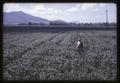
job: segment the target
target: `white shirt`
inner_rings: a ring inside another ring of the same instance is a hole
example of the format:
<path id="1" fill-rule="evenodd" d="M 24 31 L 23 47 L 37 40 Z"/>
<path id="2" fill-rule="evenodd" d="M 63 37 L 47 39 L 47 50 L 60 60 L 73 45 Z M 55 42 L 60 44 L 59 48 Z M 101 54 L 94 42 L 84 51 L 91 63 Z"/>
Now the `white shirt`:
<path id="1" fill-rule="evenodd" d="M 76 48 L 78 48 L 79 44 L 80 46 L 80 41 L 78 41 L 77 44 Z"/>

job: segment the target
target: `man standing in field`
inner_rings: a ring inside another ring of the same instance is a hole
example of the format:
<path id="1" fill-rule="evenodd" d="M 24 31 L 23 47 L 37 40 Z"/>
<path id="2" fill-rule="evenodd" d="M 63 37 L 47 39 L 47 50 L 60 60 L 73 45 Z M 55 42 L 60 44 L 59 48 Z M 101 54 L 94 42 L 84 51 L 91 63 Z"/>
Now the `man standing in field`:
<path id="1" fill-rule="evenodd" d="M 80 41 L 77 41 L 77 44 L 76 49 L 78 49 L 78 48 L 81 43 Z"/>
<path id="2" fill-rule="evenodd" d="M 76 48 L 79 53 L 79 54 L 83 53 L 84 49 L 83 51 L 83 44 L 79 39 L 77 42 Z"/>

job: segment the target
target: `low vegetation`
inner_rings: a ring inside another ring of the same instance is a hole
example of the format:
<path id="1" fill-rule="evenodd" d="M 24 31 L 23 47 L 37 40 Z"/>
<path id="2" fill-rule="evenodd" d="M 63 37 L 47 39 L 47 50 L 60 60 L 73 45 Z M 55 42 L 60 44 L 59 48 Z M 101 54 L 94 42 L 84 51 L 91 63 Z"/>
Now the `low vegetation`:
<path id="1" fill-rule="evenodd" d="M 8 32 L 3 34 L 4 36 L 3 40 L 4 46 L 3 44 L 4 49 L 3 60 L 3 76 L 5 80 L 116 80 L 117 72 L 117 62 L 116 58 L 117 50 L 116 35 L 116 31 L 114 30 L 108 30 L 103 31 L 91 30 L 88 31 L 84 30 L 79 30 L 79 35 L 74 31 L 63 32 L 53 33 L 47 32 L 49 33 L 43 32 L 38 32 L 28 33 L 30 32 L 23 33 L 17 32 L 19 33 L 12 32 Z M 80 38 L 83 44 L 83 52 L 78 52 L 75 48 L 77 40 L 77 38 Z"/>

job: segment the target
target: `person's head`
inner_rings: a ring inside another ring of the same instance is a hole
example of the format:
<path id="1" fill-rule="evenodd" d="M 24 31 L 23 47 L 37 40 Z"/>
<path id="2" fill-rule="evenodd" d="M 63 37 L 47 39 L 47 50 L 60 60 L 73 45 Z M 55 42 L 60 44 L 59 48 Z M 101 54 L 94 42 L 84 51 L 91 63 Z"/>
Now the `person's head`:
<path id="1" fill-rule="evenodd" d="M 77 40 L 81 42 L 81 39 L 79 39 Z"/>

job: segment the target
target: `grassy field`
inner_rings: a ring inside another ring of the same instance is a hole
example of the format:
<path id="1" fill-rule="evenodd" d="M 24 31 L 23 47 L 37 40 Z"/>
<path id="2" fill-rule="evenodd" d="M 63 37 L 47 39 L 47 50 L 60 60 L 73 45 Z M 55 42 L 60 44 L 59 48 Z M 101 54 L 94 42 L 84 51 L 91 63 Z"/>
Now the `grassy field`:
<path id="1" fill-rule="evenodd" d="M 12 32 L 7 32 L 3 34 L 4 38 L 3 39 L 3 44 L 4 42 L 3 48 L 4 52 L 3 57 L 3 76 L 5 80 L 116 80 L 117 76 L 117 47 L 116 38 L 117 40 L 116 31 L 114 30 L 101 30 L 94 30 L 79 30 L 79 35 L 77 35 L 76 31 L 70 31 L 54 33 L 48 32 L 35 32 L 31 33 L 27 32 L 16 32 L 18 33 Z M 81 55 L 75 48 L 77 40 L 77 38 L 80 38 L 83 44 L 83 52 Z"/>

